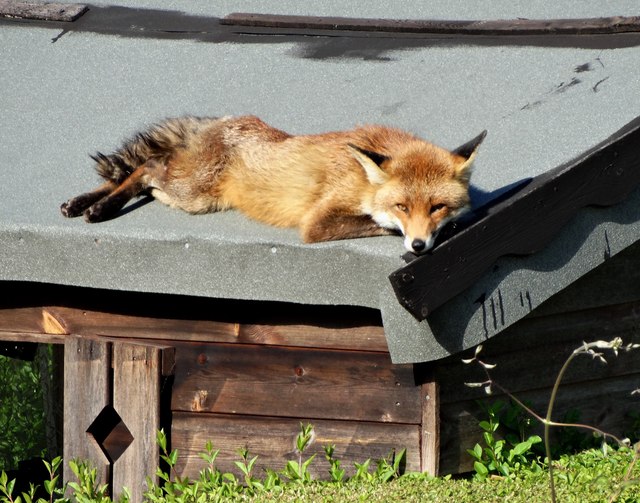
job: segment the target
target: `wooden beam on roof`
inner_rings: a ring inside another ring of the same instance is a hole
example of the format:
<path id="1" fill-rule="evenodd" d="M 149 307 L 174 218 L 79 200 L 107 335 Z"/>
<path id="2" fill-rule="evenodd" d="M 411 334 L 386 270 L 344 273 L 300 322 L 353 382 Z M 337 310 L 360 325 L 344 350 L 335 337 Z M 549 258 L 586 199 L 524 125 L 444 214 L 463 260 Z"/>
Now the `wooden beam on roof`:
<path id="1" fill-rule="evenodd" d="M 534 20 L 530 19 L 495 20 L 408 20 L 305 16 L 249 13 L 232 13 L 219 20 L 224 25 L 273 28 L 356 31 L 432 34 L 481 35 L 584 35 L 640 32 L 640 16 L 620 16 L 599 18 Z"/>
<path id="2" fill-rule="evenodd" d="M 83 4 L 46 2 L 23 2 L 8 0 L 0 0 L 0 17 L 52 21 L 72 22 L 81 16 L 88 10 L 88 6 Z"/>
<path id="3" fill-rule="evenodd" d="M 623 201 L 640 183 L 640 116 L 600 144 L 568 163 L 536 177 L 513 195 L 493 206 L 483 207 L 476 211 L 476 220 L 429 253 L 392 273 L 389 278 L 400 303 L 418 320 L 423 320 L 437 308 L 476 282 L 500 257 L 508 255 L 528 255 L 543 249 L 580 209 L 589 206 L 610 206 Z"/>

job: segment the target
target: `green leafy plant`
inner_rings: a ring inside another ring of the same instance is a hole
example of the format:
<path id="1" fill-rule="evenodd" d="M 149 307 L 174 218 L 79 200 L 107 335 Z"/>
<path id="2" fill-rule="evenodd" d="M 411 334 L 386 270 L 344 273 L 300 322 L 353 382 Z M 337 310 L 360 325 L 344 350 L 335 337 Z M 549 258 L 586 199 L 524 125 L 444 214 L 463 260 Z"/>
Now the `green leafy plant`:
<path id="1" fill-rule="evenodd" d="M 15 479 L 9 480 L 7 475 L 4 470 L 0 475 L 0 495 L 2 495 L 2 499 L 0 501 L 5 502 L 14 502 L 13 495 L 15 484 Z"/>
<path id="2" fill-rule="evenodd" d="M 580 355 L 587 355 L 606 364 L 606 360 L 601 350 L 611 350 L 616 357 L 620 350 L 628 351 L 640 348 L 640 344 L 630 344 L 624 345 L 621 337 L 616 337 L 610 341 L 599 340 L 589 343 L 585 342 L 573 351 L 565 361 L 558 374 L 553 386 L 545 418 L 539 415 L 499 384 L 492 379 L 489 372 L 495 365 L 482 361 L 478 357 L 482 349 L 482 345 L 477 346 L 473 357 L 469 359 L 462 359 L 463 363 L 468 364 L 475 362 L 483 369 L 486 375 L 486 380 L 482 382 L 464 383 L 471 387 L 483 387 L 488 395 L 492 394 L 492 386 L 496 387 L 508 396 L 524 410 L 544 426 L 544 444 L 548 468 L 550 493 L 552 502 L 556 503 L 556 494 L 554 476 L 554 469 L 552 461 L 550 435 L 550 427 L 574 427 L 588 430 L 601 437 L 605 440 L 610 439 L 614 441 L 621 447 L 626 447 L 630 445 L 629 439 L 622 439 L 593 426 L 577 423 L 573 424 L 553 421 L 552 415 L 556 400 L 559 387 L 566 371 L 574 359 Z M 479 450 L 475 448 L 468 451 L 476 460 L 474 467 L 479 468 L 484 463 L 477 461 L 483 454 L 481 446 Z M 639 454 L 639 450 L 635 448 L 633 466 Z M 487 440 L 487 430 L 485 430 L 485 443 Z M 603 441 L 603 450 L 608 449 Z"/>
<path id="3" fill-rule="evenodd" d="M 0 355 L 0 381 L 2 385 L 0 389 L 0 432 L 0 469 L 9 470 L 17 467 L 19 461 L 41 456 L 43 451 L 46 447 L 43 398 L 39 372 L 36 364 L 31 361 L 24 361 Z"/>
<path id="4" fill-rule="evenodd" d="M 153 480 L 147 477 L 147 483 L 148 491 L 144 494 L 152 501 L 161 501 L 165 498 L 172 500 L 180 496 L 187 496 L 195 489 L 187 477 L 181 477 L 176 469 L 178 458 L 178 450 L 169 451 L 167 445 L 167 438 L 163 428 L 157 432 L 156 439 L 157 443 L 160 449 L 160 458 L 165 463 L 168 468 L 165 472 L 160 466 L 156 471 L 156 476 L 162 481 L 161 485 L 157 485 Z"/>
<path id="5" fill-rule="evenodd" d="M 498 475 L 508 477 L 524 467 L 532 469 L 541 469 L 531 448 L 543 440 L 537 435 L 532 435 L 521 441 L 517 441 L 516 437 L 510 434 L 510 439 L 497 437 L 501 425 L 500 420 L 500 414 L 505 407 L 505 402 L 499 400 L 484 408 L 488 416 L 488 420 L 480 421 L 479 425 L 483 432 L 484 447 L 477 443 L 474 448 L 466 451 L 474 458 L 475 479 L 484 480 L 491 475 Z M 513 407 L 506 414 L 513 421 L 517 415 L 517 409 Z M 520 433 L 524 436 L 524 429 Z"/>
<path id="6" fill-rule="evenodd" d="M 400 477 L 404 470 L 406 463 L 406 449 L 403 449 L 398 452 L 392 451 L 388 457 L 378 460 L 374 477 L 376 481 L 383 482 L 388 482 L 393 479 Z"/>
<path id="7" fill-rule="evenodd" d="M 238 450 L 238 452 L 241 457 L 241 461 L 235 461 L 234 464 L 239 468 L 243 475 L 245 483 L 248 488 L 261 487 L 262 485 L 258 479 L 253 476 L 254 466 L 259 456 L 250 457 L 248 448 L 245 447 Z"/>
<path id="8" fill-rule="evenodd" d="M 341 466 L 341 462 L 334 457 L 335 445 L 328 445 L 324 446 L 325 458 L 329 463 L 330 467 L 329 472 L 331 482 L 340 483 L 344 480 L 346 472 Z"/>
<path id="9" fill-rule="evenodd" d="M 203 481 L 218 482 L 220 473 L 217 469 L 215 464 L 217 457 L 219 454 L 219 449 L 215 450 L 213 444 L 210 440 L 205 444 L 205 453 L 200 453 L 200 457 L 207 465 L 205 469 L 201 471 L 201 480 Z"/>
<path id="10" fill-rule="evenodd" d="M 51 462 L 43 461 L 49 475 L 49 479 L 44 481 L 44 488 L 49 497 L 49 502 L 60 501 L 58 498 L 63 498 L 67 486 L 57 486 L 60 479 L 59 473 L 63 461 L 61 456 L 59 456 L 54 458 Z"/>
<path id="11" fill-rule="evenodd" d="M 110 502 L 108 484 L 97 485 L 97 469 L 91 467 L 85 462 L 77 460 L 70 460 L 69 467 L 77 479 L 77 482 L 69 482 L 68 485 L 74 492 L 74 500 L 80 503 L 103 503 Z"/>
<path id="12" fill-rule="evenodd" d="M 38 503 L 54 503 L 62 503 L 70 501 L 64 497 L 66 486 L 58 486 L 59 476 L 59 472 L 62 462 L 62 457 L 56 457 L 50 462 L 43 460 L 49 475 L 49 479 L 43 481 L 43 486 L 47 495 L 50 496 L 48 500 L 41 498 L 36 499 L 35 496 L 39 486 L 31 484 L 28 492 L 24 492 L 20 495 L 13 496 L 16 479 L 9 480 L 6 471 L 0 472 L 0 503 L 33 503 L 35 500 Z"/>
<path id="13" fill-rule="evenodd" d="M 371 460 L 367 459 L 362 463 L 355 462 L 354 466 L 356 470 L 354 474 L 351 479 L 352 481 L 365 482 L 372 482 L 374 479 L 373 474 L 370 473 L 370 468 Z"/>
<path id="14" fill-rule="evenodd" d="M 469 484 L 469 480 L 446 477 L 435 477 L 421 473 L 404 473 L 405 450 L 393 451 L 383 459 L 376 461 L 376 469 L 371 473 L 372 460 L 354 464 L 361 469 L 358 476 L 345 477 L 338 483 L 329 481 L 287 482 L 274 470 L 267 469 L 260 483 L 249 487 L 232 474 L 222 473 L 215 465 L 218 452 L 209 441 L 200 457 L 205 462 L 199 478 L 184 485 L 182 491 L 165 491 L 162 487 L 169 476 L 165 473 L 158 485 L 151 483 L 143 501 L 165 503 L 199 503 L 241 500 L 254 502 L 305 501 L 496 501 L 506 499 L 513 503 L 529 503 L 547 501 L 544 493 L 545 473 L 521 469 L 511 477 L 490 477 L 482 483 Z M 558 497 L 563 501 L 586 503 L 607 501 L 632 502 L 640 500 L 640 487 L 632 483 L 640 476 L 636 455 L 628 448 L 613 448 L 605 454 L 602 450 L 592 450 L 569 456 L 564 454 L 557 462 Z M 86 464 L 74 462 L 77 482 L 72 486 L 60 486 L 57 478 L 62 461 L 58 458 L 49 463 L 49 503 L 94 502 L 111 503 L 103 485 L 97 484 L 96 472 Z M 3 471 L 0 475 L 0 503 L 46 503 L 46 499 L 35 499 L 35 488 L 18 496 L 13 494 L 15 486 Z M 126 502 L 130 499 L 126 490 L 120 501 Z M 329 449 L 330 457 L 338 463 L 334 452 Z M 169 457 L 170 462 L 176 462 L 178 458 L 174 455 Z M 169 472 L 173 469 L 165 463 L 165 472 Z M 254 458 L 246 453 L 245 458 L 249 461 Z M 252 477 L 259 479 L 258 474 L 252 472 Z M 163 455 L 168 455 L 166 445 Z"/>
<path id="15" fill-rule="evenodd" d="M 296 452 L 298 456 L 298 460 L 288 460 L 282 473 L 291 481 L 300 482 L 308 482 L 313 479 L 309 470 L 309 466 L 317 455 L 315 454 L 303 461 L 303 453 L 309 446 L 314 436 L 313 425 L 300 423 L 300 431 L 296 438 Z"/>

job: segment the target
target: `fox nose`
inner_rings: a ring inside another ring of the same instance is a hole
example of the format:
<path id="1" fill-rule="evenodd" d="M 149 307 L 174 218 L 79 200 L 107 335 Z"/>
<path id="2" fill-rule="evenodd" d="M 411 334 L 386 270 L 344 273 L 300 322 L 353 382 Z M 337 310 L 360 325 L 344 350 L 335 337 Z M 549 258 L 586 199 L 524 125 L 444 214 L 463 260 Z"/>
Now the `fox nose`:
<path id="1" fill-rule="evenodd" d="M 414 252 L 419 253 L 425 250 L 426 246 L 426 242 L 424 240 L 416 238 L 412 241 L 411 245 Z"/>

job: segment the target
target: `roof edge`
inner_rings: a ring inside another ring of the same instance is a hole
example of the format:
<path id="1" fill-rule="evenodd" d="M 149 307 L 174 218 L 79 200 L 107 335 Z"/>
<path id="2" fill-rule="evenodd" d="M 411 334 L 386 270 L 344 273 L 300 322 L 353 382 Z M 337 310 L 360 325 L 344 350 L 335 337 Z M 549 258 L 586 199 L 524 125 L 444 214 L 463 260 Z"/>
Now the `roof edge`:
<path id="1" fill-rule="evenodd" d="M 476 210 L 473 221 L 454 236 L 427 255 L 420 257 L 388 276 L 398 300 L 417 320 L 423 320 L 437 308 L 470 286 L 503 255 L 530 255 L 544 248 L 575 215 L 581 209 L 588 206 L 610 206 L 623 201 L 640 182 L 640 152 L 637 147 L 640 140 L 640 117 L 637 117 L 607 139 L 573 160 L 524 183 L 516 193 L 495 205 Z"/>

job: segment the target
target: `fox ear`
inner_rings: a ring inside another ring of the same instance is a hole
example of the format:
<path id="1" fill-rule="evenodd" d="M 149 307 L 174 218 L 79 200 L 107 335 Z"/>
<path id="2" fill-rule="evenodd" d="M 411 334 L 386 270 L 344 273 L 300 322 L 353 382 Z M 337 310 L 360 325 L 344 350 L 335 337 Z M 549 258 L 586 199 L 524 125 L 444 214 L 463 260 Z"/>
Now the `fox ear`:
<path id="1" fill-rule="evenodd" d="M 373 184 L 383 184 L 388 180 L 389 176 L 381 167 L 383 162 L 390 158 L 378 153 L 366 150 L 349 143 L 348 145 L 354 158 L 358 161 L 364 170 L 369 181 Z"/>
<path id="2" fill-rule="evenodd" d="M 469 176 L 471 166 L 475 158 L 480 145 L 486 136 L 488 131 L 485 130 L 476 137 L 452 151 L 453 154 L 463 157 L 464 161 L 457 168 L 457 174 L 460 176 Z"/>

